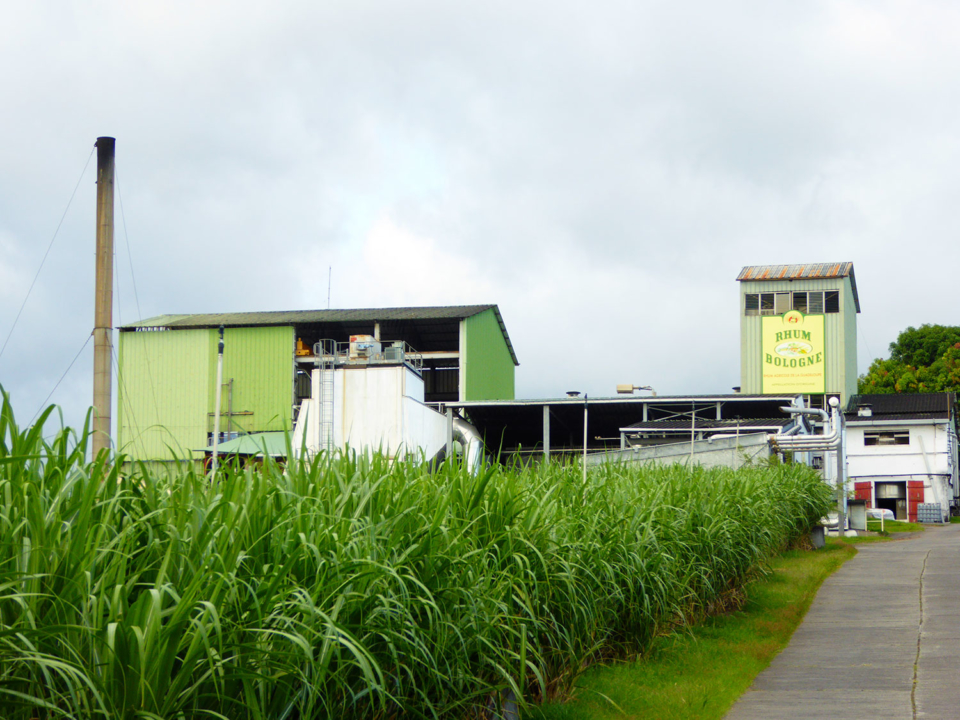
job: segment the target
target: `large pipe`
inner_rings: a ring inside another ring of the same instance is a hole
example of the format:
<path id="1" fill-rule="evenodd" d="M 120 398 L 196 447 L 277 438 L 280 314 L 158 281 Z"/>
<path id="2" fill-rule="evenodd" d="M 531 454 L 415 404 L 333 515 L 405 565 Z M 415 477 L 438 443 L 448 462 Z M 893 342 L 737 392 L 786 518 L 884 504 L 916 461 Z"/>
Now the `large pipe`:
<path id="1" fill-rule="evenodd" d="M 483 443 L 482 438 L 474 426 L 459 417 L 453 417 L 453 436 L 464 446 L 464 461 L 471 474 L 478 474 L 482 464 L 483 452 Z"/>
<path id="2" fill-rule="evenodd" d="M 814 415 L 819 415 L 825 424 L 829 423 L 830 418 L 826 411 L 816 408 L 799 408 L 786 406 L 788 407 L 781 407 L 780 410 L 785 413 L 793 414 Z"/>
<path id="3" fill-rule="evenodd" d="M 115 137 L 99 137 L 96 142 L 98 158 L 97 184 L 95 296 L 93 410 L 92 455 L 95 459 L 102 449 L 110 449 L 111 439 L 112 373 L 111 369 L 112 341 L 113 244 L 114 210 Z"/>
<path id="4" fill-rule="evenodd" d="M 808 435 L 790 435 L 778 434 L 770 436 L 771 442 L 776 445 L 786 447 L 791 447 L 809 446 L 815 448 L 830 448 L 835 447 L 839 444 L 840 436 L 836 430 L 832 430 L 829 434 L 812 436 Z"/>
<path id="5" fill-rule="evenodd" d="M 769 443 L 779 450 L 809 451 L 814 450 L 824 450 L 835 451 L 837 456 L 837 486 L 838 532 L 842 532 L 846 525 L 846 456 L 844 422 L 844 416 L 840 410 L 838 398 L 831 398 L 829 403 L 832 411 L 829 415 L 823 410 L 785 407 L 780 410 L 792 414 L 819 415 L 825 421 L 825 427 L 830 427 L 830 432 L 819 436 L 795 436 L 773 435 L 768 436 Z"/>
<path id="6" fill-rule="evenodd" d="M 793 414 L 820 415 L 828 423 L 825 427 L 830 427 L 830 432 L 822 435 L 788 435 L 784 433 L 769 436 L 770 443 L 779 448 L 793 450 L 816 450 L 833 449 L 837 447 L 841 440 L 841 434 L 838 423 L 830 425 L 827 413 L 821 410 L 815 409 L 781 408 L 784 412 Z"/>

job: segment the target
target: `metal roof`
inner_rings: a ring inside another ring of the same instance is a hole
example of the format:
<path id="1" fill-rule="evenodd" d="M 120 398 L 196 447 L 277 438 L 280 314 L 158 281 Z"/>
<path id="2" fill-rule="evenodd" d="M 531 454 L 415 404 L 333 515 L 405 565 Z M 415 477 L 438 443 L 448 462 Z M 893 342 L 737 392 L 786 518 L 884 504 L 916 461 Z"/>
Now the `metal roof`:
<path id="1" fill-rule="evenodd" d="M 286 432 L 263 432 L 246 435 L 242 435 L 238 437 L 218 444 L 218 453 L 223 456 L 236 455 L 263 455 L 264 451 L 272 457 L 286 457 Z M 210 445 L 201 451 L 208 453 L 212 453 L 214 447 Z"/>
<path id="2" fill-rule="evenodd" d="M 620 429 L 621 431 L 633 433 L 640 432 L 681 432 L 690 433 L 692 429 L 697 430 L 748 431 L 768 430 L 777 431 L 792 423 L 793 419 L 789 417 L 777 418 L 745 419 L 736 420 L 732 419 L 719 420 L 711 419 L 697 419 L 695 425 L 691 428 L 691 420 L 683 419 L 676 419 L 644 422 L 639 422 Z"/>
<path id="3" fill-rule="evenodd" d="M 226 327 L 288 325 L 306 323 L 345 322 L 369 322 L 399 320 L 440 319 L 464 319 L 490 309 L 498 309 L 494 303 L 485 305 L 347 309 L 222 313 L 162 315 L 122 326 L 121 329 L 134 329 L 140 327 L 199 328 L 217 327 L 222 324 Z"/>
<path id="4" fill-rule="evenodd" d="M 739 416 L 742 424 L 746 419 L 787 417 L 779 409 L 794 402 L 796 396 L 727 394 L 723 395 L 657 396 L 590 397 L 585 409 L 584 397 L 526 400 L 445 402 L 443 407 L 461 411 L 484 437 L 489 450 L 530 452 L 543 446 L 546 425 L 550 438 L 551 452 L 565 452 L 583 445 L 584 417 L 588 415 L 588 444 L 591 449 L 619 447 L 621 428 L 643 421 L 645 414 L 648 422 L 680 419 L 689 433 L 689 415 L 683 418 L 695 405 L 702 420 L 698 418 L 697 424 L 715 418 L 734 420 Z"/>
<path id="5" fill-rule="evenodd" d="M 948 419 L 956 402 L 955 393 L 910 393 L 906 394 L 886 394 L 856 395 L 851 397 L 845 412 L 849 421 L 865 420 L 877 421 L 882 420 L 935 419 Z M 870 417 L 858 416 L 858 408 L 865 404 L 870 405 L 872 414 Z"/>
<path id="6" fill-rule="evenodd" d="M 671 404 L 747 402 L 761 401 L 774 403 L 779 402 L 790 403 L 796 398 L 797 394 L 772 395 L 735 393 L 735 394 L 701 395 L 657 396 L 624 395 L 604 397 L 588 397 L 588 405 L 603 404 L 613 404 L 617 405 L 634 403 L 654 405 L 659 404 Z M 467 409 L 474 408 L 485 408 L 557 405 L 584 405 L 584 396 L 538 399 L 465 401 L 445 402 L 446 407 Z"/>
<path id="7" fill-rule="evenodd" d="M 937 413 L 889 413 L 881 415 L 875 415 L 868 417 L 859 416 L 857 413 L 852 413 L 845 414 L 848 424 L 864 424 L 869 425 L 873 424 L 902 422 L 901 423 L 920 421 L 945 421 L 949 419 L 944 411 Z"/>
<path id="8" fill-rule="evenodd" d="M 193 314 L 166 314 L 127 324 L 120 327 L 120 331 L 131 331 L 144 328 L 188 329 L 226 327 L 284 326 L 303 324 L 409 321 L 452 320 L 459 321 L 493 309 L 514 364 L 520 365 L 497 304 L 477 305 L 414 307 L 279 311 Z"/>
<path id="9" fill-rule="evenodd" d="M 853 265 L 852 261 L 833 263 L 747 266 L 743 267 L 737 278 L 739 282 L 814 279 L 828 279 L 849 277 L 856 306 L 856 312 L 860 313 L 860 306 Z"/>

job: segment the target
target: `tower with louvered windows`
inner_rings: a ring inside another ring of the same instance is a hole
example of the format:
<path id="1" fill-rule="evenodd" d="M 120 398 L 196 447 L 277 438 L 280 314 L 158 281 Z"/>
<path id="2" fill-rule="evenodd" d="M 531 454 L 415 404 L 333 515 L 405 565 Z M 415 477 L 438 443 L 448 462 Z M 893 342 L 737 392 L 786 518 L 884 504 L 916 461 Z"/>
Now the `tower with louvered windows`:
<path id="1" fill-rule="evenodd" d="M 840 263 L 751 266 L 744 267 L 737 278 L 740 285 L 741 357 L 741 392 L 747 394 L 800 394 L 807 396 L 809 405 L 822 408 L 830 396 L 838 396 L 843 406 L 857 390 L 857 333 L 856 316 L 860 311 L 853 262 Z"/>

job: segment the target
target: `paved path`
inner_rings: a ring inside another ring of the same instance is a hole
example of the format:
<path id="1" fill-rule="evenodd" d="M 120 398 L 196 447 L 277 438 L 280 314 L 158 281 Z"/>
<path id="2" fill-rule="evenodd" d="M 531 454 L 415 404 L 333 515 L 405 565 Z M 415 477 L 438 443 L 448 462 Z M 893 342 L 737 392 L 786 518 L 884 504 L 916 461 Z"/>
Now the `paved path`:
<path id="1" fill-rule="evenodd" d="M 782 653 L 759 676 L 726 716 L 728 720 L 847 718 L 960 718 L 960 525 L 934 526 L 908 540 L 857 546 L 860 552 L 824 583 L 805 618 Z"/>

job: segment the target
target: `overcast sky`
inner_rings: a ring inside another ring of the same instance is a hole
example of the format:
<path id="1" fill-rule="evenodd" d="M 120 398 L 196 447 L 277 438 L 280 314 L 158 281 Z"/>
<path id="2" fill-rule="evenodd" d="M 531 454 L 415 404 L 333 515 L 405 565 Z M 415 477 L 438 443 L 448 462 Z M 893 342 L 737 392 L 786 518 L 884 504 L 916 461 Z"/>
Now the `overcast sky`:
<path id="1" fill-rule="evenodd" d="M 748 264 L 854 261 L 862 309 L 858 324 L 860 372 L 909 324 L 960 324 L 956 298 L 960 175 L 960 4 L 953 2 L 453 2 L 29 2 L 3 2 L 0 48 L 0 344 L 8 334 L 77 182 L 76 196 L 0 361 L 0 379 L 22 421 L 29 421 L 91 333 L 93 308 L 96 136 L 117 137 L 117 324 L 159 314 L 325 308 L 332 265 L 332 308 L 498 303 L 519 357 L 517 397 L 550 397 L 574 389 L 611 396 L 617 383 L 652 384 L 660 394 L 722 393 L 739 384 L 738 270 Z M 52 397 L 75 424 L 91 401 L 92 342 Z"/>

